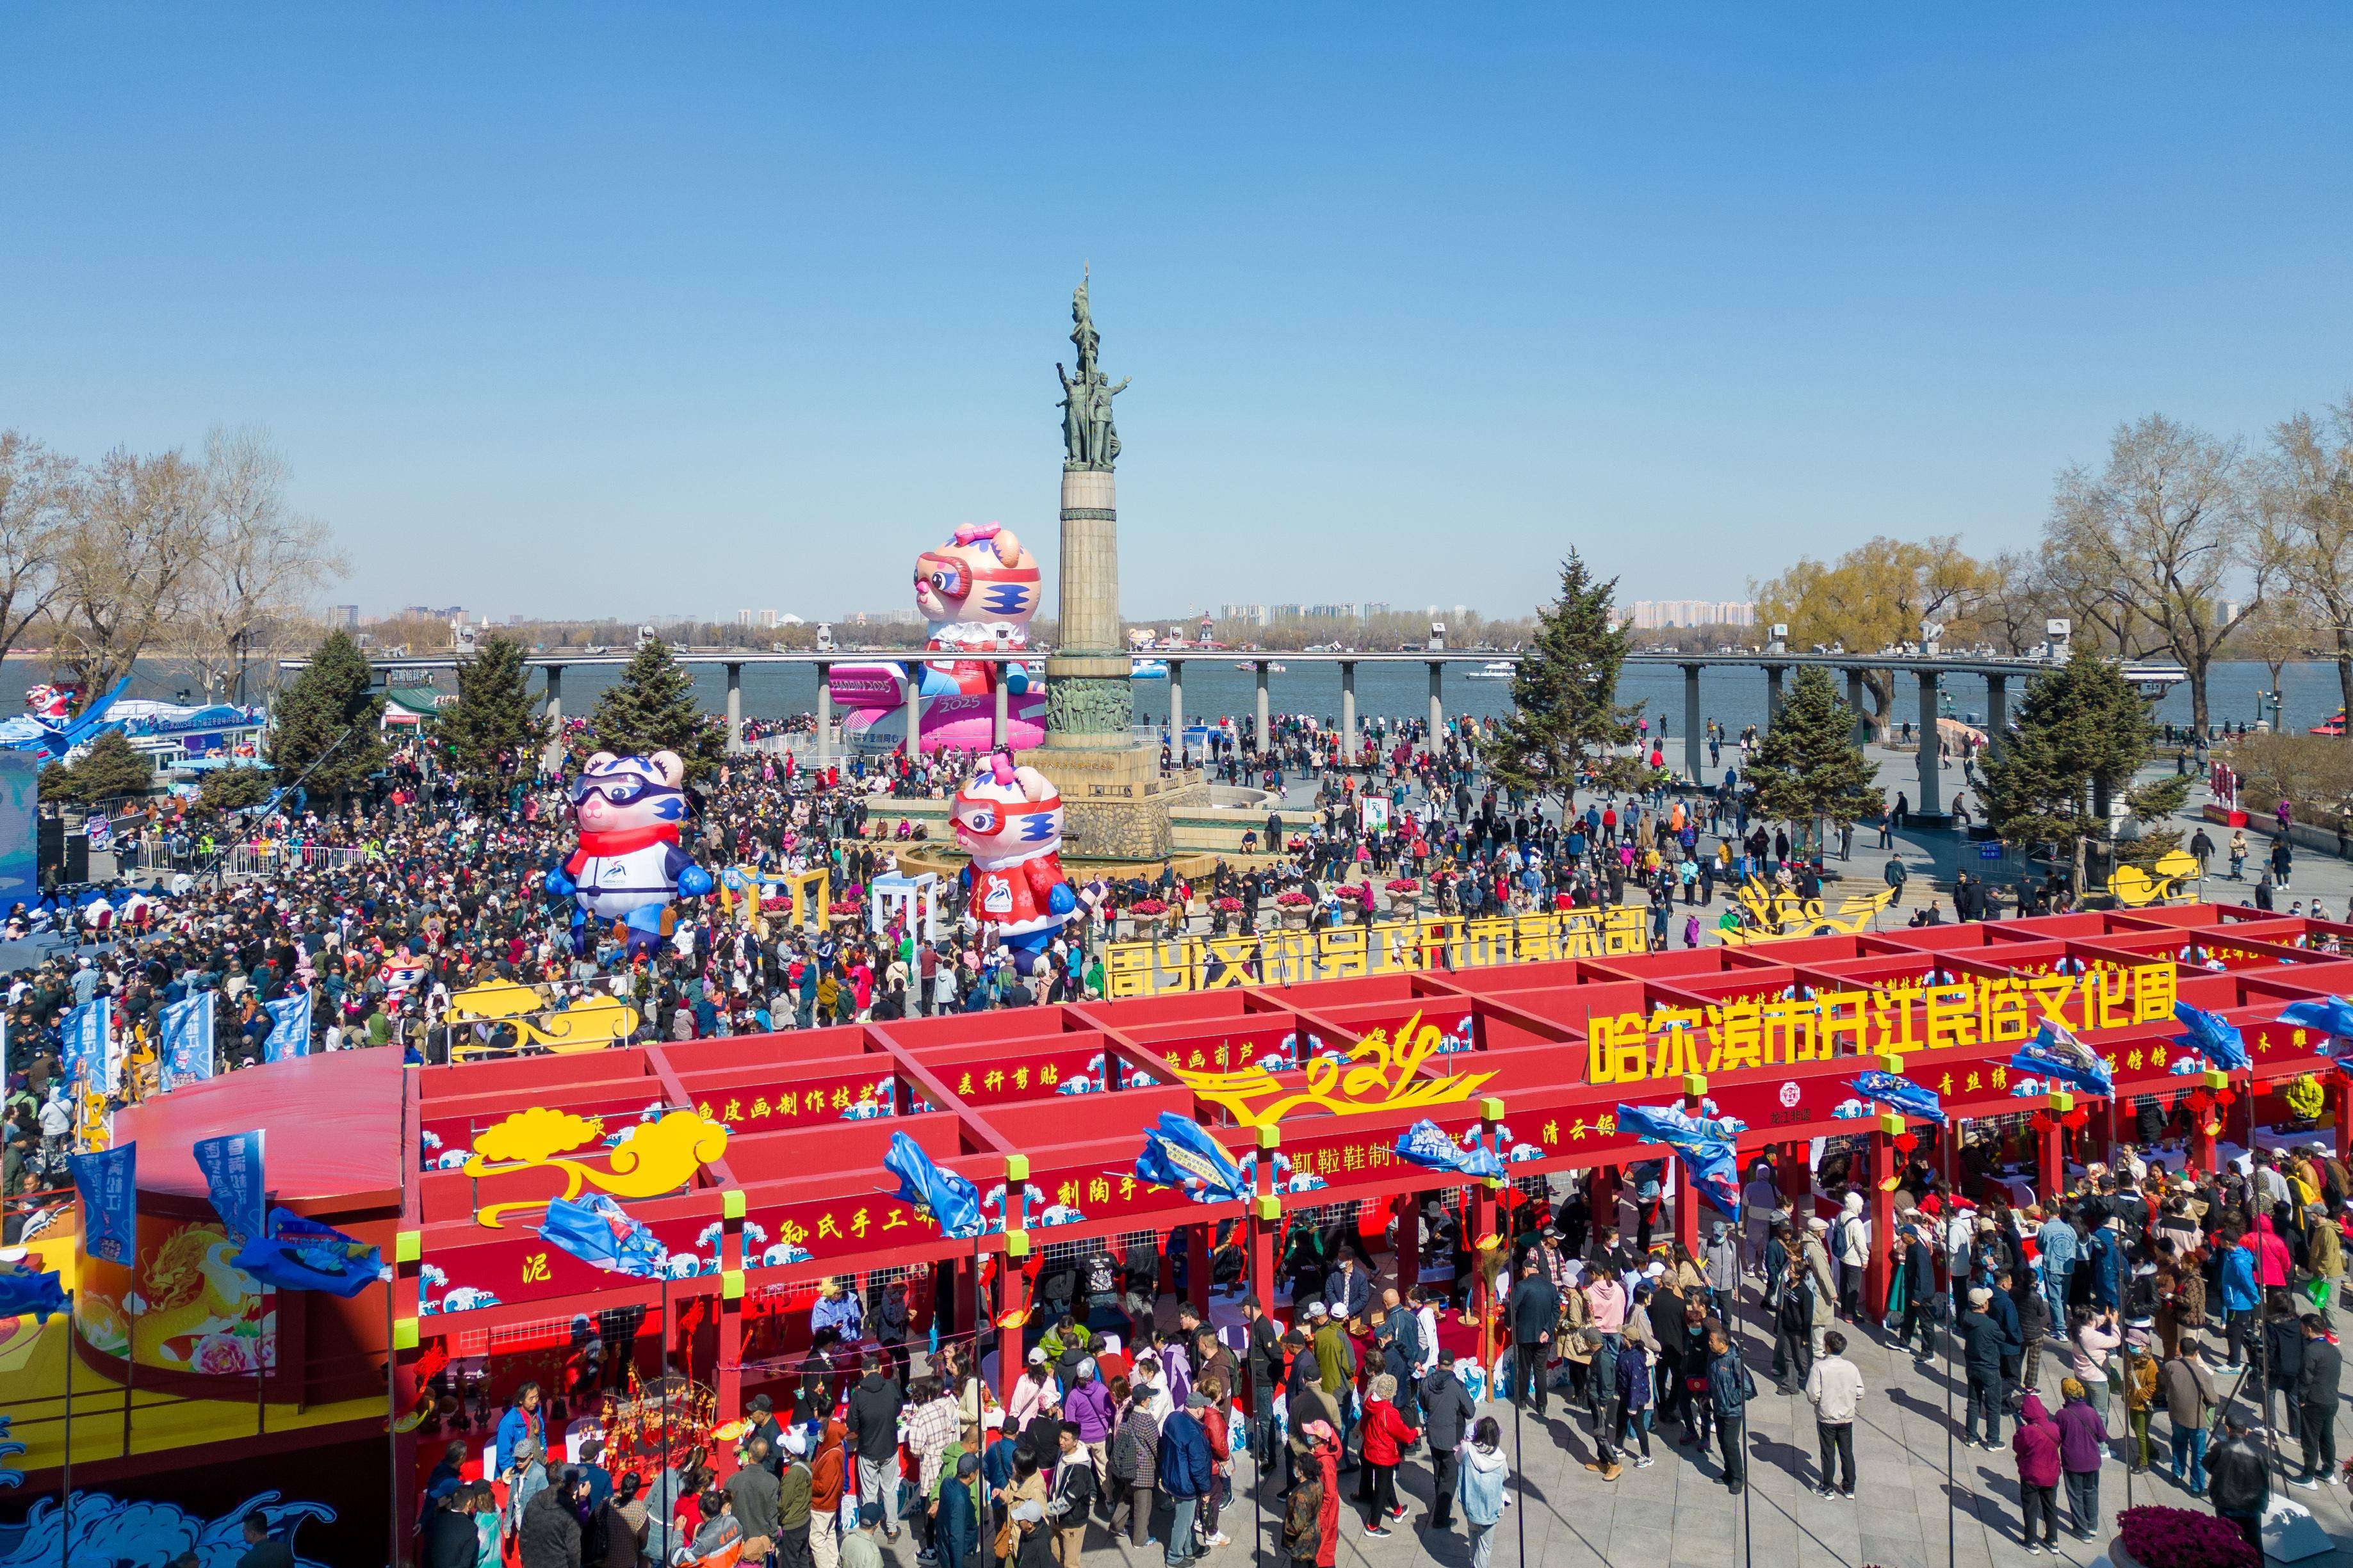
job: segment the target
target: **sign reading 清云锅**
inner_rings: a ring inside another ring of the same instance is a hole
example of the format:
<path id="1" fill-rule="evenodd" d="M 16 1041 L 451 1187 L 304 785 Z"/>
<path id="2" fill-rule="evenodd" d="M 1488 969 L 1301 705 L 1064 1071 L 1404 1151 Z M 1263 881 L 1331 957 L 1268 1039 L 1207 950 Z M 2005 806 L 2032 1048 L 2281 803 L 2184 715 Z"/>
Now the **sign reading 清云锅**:
<path id="1" fill-rule="evenodd" d="M 2170 1019 L 2178 992 L 2176 965 L 2167 961 L 2125 967 L 2097 964 L 2083 973 L 1992 977 L 1964 976 L 1947 985 L 1914 982 L 1864 989 L 1820 991 L 1809 997 L 1745 998 L 1706 1007 L 1661 1006 L 1647 1016 L 1632 1012 L 1590 1017 L 1587 1030 L 1587 1082 L 1621 1084 L 1697 1072 L 1709 1075 L 1854 1055 L 1926 1051 L 2030 1040 L 2047 1017 L 2084 1034 Z"/>

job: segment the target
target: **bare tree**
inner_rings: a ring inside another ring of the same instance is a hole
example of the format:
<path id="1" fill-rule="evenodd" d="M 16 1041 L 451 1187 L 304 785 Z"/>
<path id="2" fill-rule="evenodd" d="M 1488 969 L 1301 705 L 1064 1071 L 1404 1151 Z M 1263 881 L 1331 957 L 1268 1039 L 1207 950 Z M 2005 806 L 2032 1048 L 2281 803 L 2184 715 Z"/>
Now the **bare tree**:
<path id="1" fill-rule="evenodd" d="M 0 659 L 16 645 L 29 625 L 47 612 L 58 593 L 58 562 L 76 505 L 79 478 L 72 461 L 16 431 L 0 431 Z"/>
<path id="2" fill-rule="evenodd" d="M 2315 625 L 2314 642 L 2333 651 L 2345 711 L 2353 715 L 2353 396 L 2316 417 L 2301 413 L 2276 426 L 2263 468 L 2259 494 L 2264 523 L 2279 548 L 2284 575 Z"/>
<path id="3" fill-rule="evenodd" d="M 2239 447 L 2154 414 L 2115 432 L 2105 468 L 2096 476 L 2079 465 L 2062 472 L 2046 532 L 2045 562 L 2128 654 L 2146 623 L 2146 648 L 2169 652 L 2186 670 L 2197 727 L 2207 726 L 2209 668 L 2233 629 L 2265 601 L 2274 564 L 2255 526 L 2248 472 Z M 2253 579 L 2235 614 L 2221 616 L 2223 593 L 2242 570 Z"/>
<path id="4" fill-rule="evenodd" d="M 302 620 L 311 594 L 348 570 L 345 561 L 332 550 L 330 531 L 323 522 L 291 512 L 285 499 L 287 468 L 264 430 L 248 427 L 231 432 L 216 427 L 207 435 L 203 472 L 206 498 L 203 548 L 186 574 L 181 607 L 167 640 L 173 650 L 198 670 L 207 698 L 221 696 L 241 703 L 248 700 L 248 681 L 253 653 L 272 645 L 280 630 Z"/>
<path id="5" fill-rule="evenodd" d="M 176 450 L 144 458 L 118 447 L 90 468 L 79 490 L 75 526 L 58 561 L 59 588 L 50 614 L 58 628 L 55 658 L 77 679 L 85 702 L 93 700 L 131 672 L 141 655 L 165 637 L 181 609 L 189 573 L 204 548 L 207 489 L 204 471 Z"/>
<path id="6" fill-rule="evenodd" d="M 2286 663 L 2304 660 L 2325 636 L 2293 597 L 2278 594 L 2244 619 L 2231 641 L 2233 655 L 2261 661 L 2268 670 L 2274 713 L 2284 727 L 2285 721 L 2284 699 L 2281 695 L 2281 674 Z"/>
<path id="7" fill-rule="evenodd" d="M 1987 563 L 1988 584 L 1975 603 L 1973 619 L 1981 636 L 2002 653 L 2026 655 L 2045 639 L 2045 623 L 2052 616 L 2054 603 L 2036 555 L 2010 551 Z"/>

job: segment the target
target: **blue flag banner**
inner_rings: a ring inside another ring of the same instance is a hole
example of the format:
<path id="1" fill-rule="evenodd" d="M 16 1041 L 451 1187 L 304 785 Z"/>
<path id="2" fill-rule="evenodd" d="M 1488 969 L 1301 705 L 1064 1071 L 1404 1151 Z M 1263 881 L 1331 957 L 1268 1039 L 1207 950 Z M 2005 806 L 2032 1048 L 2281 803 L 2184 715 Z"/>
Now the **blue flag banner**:
<path id="1" fill-rule="evenodd" d="M 2251 1065 L 2251 1058 L 2240 1029 L 2223 1021 L 2217 1014 L 2178 1002 L 2174 1012 L 2188 1032 L 2176 1039 L 2198 1051 L 2211 1065 L 2226 1072 L 2246 1070 Z"/>
<path id="2" fill-rule="evenodd" d="M 599 1269 L 641 1278 L 659 1278 L 665 1270 L 666 1248 L 643 1223 L 628 1215 L 613 1198 L 601 1193 L 578 1200 L 557 1198 L 550 1201 L 540 1232 L 541 1238 Z"/>
<path id="3" fill-rule="evenodd" d="M 248 1243 L 233 1259 L 235 1267 L 266 1284 L 290 1289 L 322 1290 L 348 1300 L 380 1279 L 384 1265 L 378 1249 L 336 1230 L 277 1206 L 269 1211 L 269 1237 Z"/>
<path id="4" fill-rule="evenodd" d="M 1145 1147 L 1135 1162 L 1135 1174 L 1140 1181 L 1181 1188 L 1196 1201 L 1216 1203 L 1247 1198 L 1249 1187 L 1235 1160 L 1196 1121 L 1165 1111 L 1145 1133 Z"/>
<path id="5" fill-rule="evenodd" d="M 111 997 L 100 996 L 69 1010 L 59 1024 L 62 1049 L 62 1064 L 67 1077 L 110 1096 L 119 1091 L 119 1070 L 112 1047 Z"/>
<path id="6" fill-rule="evenodd" d="M 1497 1177 L 1504 1174 L 1502 1161 L 1492 1152 L 1482 1147 L 1464 1148 L 1432 1121 L 1425 1119 L 1413 1124 L 1398 1140 L 1395 1149 L 1400 1158 L 1425 1168 L 1475 1177 Z"/>
<path id="7" fill-rule="evenodd" d="M 267 1190 L 264 1171 L 264 1132 L 256 1131 L 197 1140 L 191 1151 L 207 1183 L 212 1204 L 232 1237 L 242 1245 L 266 1238 Z"/>
<path id="8" fill-rule="evenodd" d="M 2115 1094 L 2112 1076 L 2105 1061 L 2063 1025 L 2046 1019 L 2035 1037 L 2021 1046 L 2009 1062 L 2012 1068 L 2037 1076 L 2051 1083 L 2107 1099 Z"/>
<path id="9" fill-rule="evenodd" d="M 128 1268 L 134 1260 L 137 1249 L 136 1215 L 136 1143 L 132 1142 L 105 1151 L 69 1156 L 72 1175 L 82 1203 L 85 1249 L 90 1256 Z"/>
<path id="10" fill-rule="evenodd" d="M 927 1210 L 944 1236 L 967 1239 L 983 1233 L 977 1187 L 968 1179 L 942 1168 L 905 1132 L 896 1132 L 882 1163 L 885 1170 L 900 1179 L 899 1198 Z"/>
<path id="11" fill-rule="evenodd" d="M 1737 1221 L 1741 1204 L 1735 1150 L 1737 1135 L 1746 1128 L 1744 1122 L 1733 1118 L 1694 1118 L 1680 1106 L 1643 1107 L 1621 1104 L 1618 1108 L 1618 1126 L 1649 1142 L 1663 1144 L 1676 1153 L 1688 1183 L 1719 1212 Z"/>
<path id="12" fill-rule="evenodd" d="M 271 1027 L 264 1044 L 264 1059 L 270 1063 L 309 1054 L 311 1041 L 311 996 L 307 990 L 294 990 L 280 998 L 265 1004 L 264 1010 L 271 1019 Z"/>
<path id="13" fill-rule="evenodd" d="M 1898 1075 L 1872 1069 L 1859 1074 L 1850 1084 L 1855 1095 L 1905 1115 L 1925 1119 L 1941 1125 L 1949 1121 L 1937 1092 Z"/>
<path id="14" fill-rule="evenodd" d="M 166 1005 L 159 1011 L 163 1082 L 165 1091 L 187 1083 L 211 1079 L 216 1058 L 215 996 L 209 990 Z"/>
<path id="15" fill-rule="evenodd" d="M 2295 1002 L 2282 1011 L 2282 1020 L 2293 1026 L 2313 1029 L 2340 1041 L 2353 1043 L 2353 1002 L 2341 997 L 2329 997 L 2317 1000 Z"/>
<path id="16" fill-rule="evenodd" d="M 29 1314 L 45 1322 L 51 1314 L 66 1310 L 68 1303 L 58 1271 L 40 1271 L 19 1264 L 0 1263 L 0 1318 L 13 1318 Z"/>

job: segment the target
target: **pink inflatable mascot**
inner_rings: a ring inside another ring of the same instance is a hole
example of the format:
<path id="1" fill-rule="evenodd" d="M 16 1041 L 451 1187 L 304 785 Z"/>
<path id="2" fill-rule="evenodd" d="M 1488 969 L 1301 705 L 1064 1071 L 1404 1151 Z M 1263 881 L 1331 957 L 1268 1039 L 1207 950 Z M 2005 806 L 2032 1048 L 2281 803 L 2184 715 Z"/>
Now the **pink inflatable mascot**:
<path id="1" fill-rule="evenodd" d="M 1016 664 L 954 657 L 959 653 L 1018 653 L 1029 647 L 1029 626 L 1042 599 L 1039 563 L 1010 530 L 990 522 L 958 526 L 950 542 L 919 554 L 914 572 L 915 602 L 929 626 L 926 652 L 943 655 L 913 667 L 925 710 L 922 746 L 979 750 L 992 744 L 997 680 L 1004 679 L 1008 694 L 1008 744 L 1025 751 L 1043 742 L 1044 684 Z M 833 698 L 849 710 L 845 723 L 853 735 L 892 721 L 902 711 L 903 668 L 886 664 L 835 665 L 830 684 Z"/>
<path id="2" fill-rule="evenodd" d="M 1057 787 L 1035 768 L 1015 766 L 1010 752 L 1000 749 L 959 789 L 952 805 L 952 818 L 958 843 L 971 857 L 968 911 L 977 922 L 994 927 L 1024 974 L 1033 971 L 1044 948 L 1078 907 L 1076 896 L 1060 866 L 1061 806 Z"/>

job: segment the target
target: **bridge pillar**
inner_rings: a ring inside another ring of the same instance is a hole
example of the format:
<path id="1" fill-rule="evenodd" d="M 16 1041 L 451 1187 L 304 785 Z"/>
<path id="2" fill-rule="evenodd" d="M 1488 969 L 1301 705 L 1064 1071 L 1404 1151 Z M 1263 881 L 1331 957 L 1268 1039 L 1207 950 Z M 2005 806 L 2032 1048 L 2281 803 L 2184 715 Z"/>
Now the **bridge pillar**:
<path id="1" fill-rule="evenodd" d="M 1684 677 L 1684 699 L 1686 738 L 1686 772 L 1694 787 L 1701 783 L 1705 754 L 1703 732 L 1703 721 L 1700 682 L 1702 667 L 1696 664 L 1686 664 L 1682 667 Z"/>
<path id="2" fill-rule="evenodd" d="M 1434 757 L 1439 754 L 1440 738 L 1445 722 L 1442 689 L 1443 661 L 1432 660 L 1428 662 L 1428 696 L 1429 705 L 1428 730 L 1424 748 L 1425 754 Z"/>
<path id="3" fill-rule="evenodd" d="M 1919 747 L 1918 753 L 1919 794 L 1915 812 L 1933 816 L 1942 815 L 1937 718 L 1938 674 L 1934 669 L 1923 668 L 1917 671 L 1919 697 Z"/>
<path id="4" fill-rule="evenodd" d="M 543 752 L 541 767 L 543 773 L 554 773 L 560 769 L 565 752 L 562 731 L 561 664 L 551 664 L 544 667 L 546 688 L 545 715 L 549 737 Z"/>
<path id="5" fill-rule="evenodd" d="M 1768 725 L 1777 719 L 1783 701 L 1783 686 L 1782 679 L 1786 667 L 1778 665 L 1766 665 L 1765 669 L 1767 686 Z"/>
<path id="6" fill-rule="evenodd" d="M 905 667 L 904 718 L 906 737 L 905 754 L 911 766 L 920 759 L 920 731 L 923 710 L 921 678 L 924 664 L 919 659 L 909 662 Z"/>
<path id="7" fill-rule="evenodd" d="M 1341 678 L 1341 729 L 1345 764 L 1353 765 L 1357 749 L 1356 706 L 1356 663 L 1353 660 L 1343 660 L 1340 665 Z"/>
<path id="8" fill-rule="evenodd" d="M 832 764 L 832 710 L 829 686 L 830 664 L 821 661 L 816 665 L 818 686 L 816 712 L 817 716 L 818 768 L 821 773 Z"/>
<path id="9" fill-rule="evenodd" d="M 2005 735 L 2007 717 L 2007 677 L 1999 673 L 1987 676 L 1989 706 L 1988 720 L 1989 752 L 1990 756 L 1999 758 L 2006 755 Z"/>
<path id="10" fill-rule="evenodd" d="M 1866 709 L 1864 671 L 1857 668 L 1850 668 L 1845 671 L 1847 683 L 1846 700 L 1855 716 L 1852 736 L 1854 743 L 1859 746 L 1867 745 L 1873 738 L 1873 730 Z"/>
<path id="11" fill-rule="evenodd" d="M 1269 661 L 1264 658 L 1254 661 L 1256 718 L 1255 745 L 1261 758 L 1271 752 L 1271 721 L 1269 694 Z"/>
<path id="12" fill-rule="evenodd" d="M 1183 707 L 1183 660 L 1170 658 L 1167 662 L 1168 674 L 1167 678 L 1172 766 L 1180 773 L 1186 764 Z"/>

